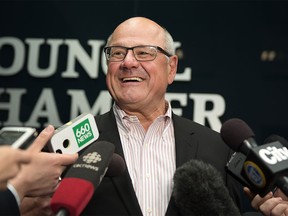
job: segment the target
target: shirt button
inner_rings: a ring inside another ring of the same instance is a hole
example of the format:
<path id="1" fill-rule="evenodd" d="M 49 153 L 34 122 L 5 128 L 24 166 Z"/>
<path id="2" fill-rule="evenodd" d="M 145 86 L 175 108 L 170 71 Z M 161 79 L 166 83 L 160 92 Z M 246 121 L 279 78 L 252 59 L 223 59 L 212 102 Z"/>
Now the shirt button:
<path id="1" fill-rule="evenodd" d="M 149 214 L 153 213 L 152 212 L 152 209 L 151 208 L 147 208 L 146 212 Z"/>

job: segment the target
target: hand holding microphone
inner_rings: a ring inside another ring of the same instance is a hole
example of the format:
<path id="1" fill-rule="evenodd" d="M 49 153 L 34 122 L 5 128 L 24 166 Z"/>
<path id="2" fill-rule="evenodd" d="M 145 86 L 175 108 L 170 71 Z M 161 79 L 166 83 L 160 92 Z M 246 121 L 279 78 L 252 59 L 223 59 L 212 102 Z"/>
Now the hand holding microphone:
<path id="1" fill-rule="evenodd" d="M 99 185 L 105 175 L 111 177 L 117 176 L 123 173 L 125 169 L 125 163 L 122 157 L 114 153 L 115 146 L 111 143 L 104 141 L 97 141 L 88 147 L 79 157 L 75 164 L 70 167 L 53 196 L 50 204 L 52 211 L 58 215 L 79 216 L 88 203 L 93 195 L 95 190 Z"/>
<path id="2" fill-rule="evenodd" d="M 49 140 L 53 134 L 54 130 L 53 126 L 49 125 L 39 134 L 32 144 L 25 150 L 31 154 L 31 159 L 30 163 L 22 165 L 20 171 L 15 178 L 8 181 L 16 190 L 21 201 L 25 196 L 33 197 L 50 195 L 54 193 L 58 184 L 58 178 L 63 172 L 66 167 L 67 166 L 74 163 L 77 160 L 78 156 L 77 154 L 63 155 L 52 153 L 42 152 L 42 149 L 46 144 Z"/>
<path id="3" fill-rule="evenodd" d="M 220 132 L 223 139 L 229 147 L 238 152 L 233 155 L 230 161 L 227 165 L 227 171 L 239 180 L 246 186 L 250 188 L 252 192 L 257 193 L 263 196 L 274 189 L 277 185 L 287 196 L 288 192 L 288 181 L 286 176 L 288 173 L 288 149 L 278 141 L 274 141 L 263 145 L 258 146 L 254 138 L 254 133 L 246 123 L 239 119 L 230 119 L 223 124 Z"/>

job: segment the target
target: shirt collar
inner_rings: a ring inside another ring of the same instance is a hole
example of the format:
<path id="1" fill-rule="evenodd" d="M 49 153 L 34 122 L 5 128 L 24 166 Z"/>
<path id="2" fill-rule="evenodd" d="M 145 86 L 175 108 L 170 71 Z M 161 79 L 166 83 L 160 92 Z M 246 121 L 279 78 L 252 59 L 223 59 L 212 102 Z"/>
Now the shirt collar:
<path id="1" fill-rule="evenodd" d="M 138 118 L 135 116 L 130 116 L 123 111 L 115 102 L 113 105 L 113 109 L 114 113 L 116 113 L 119 117 L 120 119 L 124 119 L 126 117 L 131 118 L 129 117 L 134 117 Z M 165 101 L 165 103 L 166 113 L 164 115 L 158 116 L 158 118 L 163 116 L 171 118 L 172 116 L 172 111 L 171 104 L 167 101 Z"/>
<path id="2" fill-rule="evenodd" d="M 139 122 L 139 121 L 138 117 L 134 116 L 130 116 L 123 111 L 115 102 L 113 105 L 113 109 L 117 122 L 120 123 L 127 129 L 128 126 L 126 121 L 133 122 Z M 167 125 L 171 122 L 172 116 L 172 111 L 171 104 L 167 101 L 165 101 L 166 113 L 163 115 L 158 116 L 157 119 L 164 118 L 165 120 L 165 124 Z"/>

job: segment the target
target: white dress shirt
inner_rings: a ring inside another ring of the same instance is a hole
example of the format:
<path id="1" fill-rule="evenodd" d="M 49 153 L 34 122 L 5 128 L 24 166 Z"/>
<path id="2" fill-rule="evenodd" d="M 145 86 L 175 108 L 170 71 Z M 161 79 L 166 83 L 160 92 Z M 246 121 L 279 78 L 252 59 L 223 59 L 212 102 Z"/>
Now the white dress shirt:
<path id="1" fill-rule="evenodd" d="M 167 112 L 155 119 L 146 132 L 145 130 L 136 116 L 129 116 L 115 104 L 113 106 L 122 145 L 127 166 L 138 201 L 144 216 L 164 216 L 173 190 L 173 177 L 176 168 L 175 161 L 175 146 L 174 129 L 172 119 L 172 111 L 171 106 L 167 101 Z"/>

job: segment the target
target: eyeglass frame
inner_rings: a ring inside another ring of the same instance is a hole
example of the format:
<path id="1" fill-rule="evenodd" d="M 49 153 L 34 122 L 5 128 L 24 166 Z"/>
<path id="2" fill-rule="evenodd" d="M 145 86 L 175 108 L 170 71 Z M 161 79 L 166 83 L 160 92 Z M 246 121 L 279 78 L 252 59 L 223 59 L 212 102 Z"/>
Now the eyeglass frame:
<path id="1" fill-rule="evenodd" d="M 162 52 L 160 53 L 162 53 L 168 57 L 170 58 L 172 55 L 173 57 L 173 55 L 169 53 L 162 48 L 158 46 L 150 45 L 138 45 L 133 47 L 117 46 L 108 46 L 104 47 L 103 52 L 104 50 L 105 56 L 107 61 L 110 61 L 107 56 L 108 56 L 107 49 L 115 47 L 118 47 L 123 48 L 127 50 L 127 52 L 123 58 L 122 60 L 116 61 L 111 61 L 114 62 L 120 62 L 125 60 L 123 59 L 125 59 L 127 55 L 129 50 L 132 50 L 132 52 L 136 60 L 141 62 L 152 61 L 156 59 L 157 55 L 158 52 L 156 52 L 155 57 L 153 59 L 149 60 L 138 60 L 134 52 L 134 48 L 141 47 L 152 47 L 156 49 L 156 51 Z"/>

